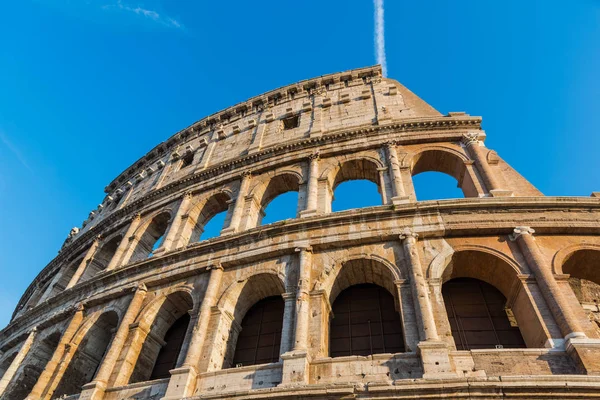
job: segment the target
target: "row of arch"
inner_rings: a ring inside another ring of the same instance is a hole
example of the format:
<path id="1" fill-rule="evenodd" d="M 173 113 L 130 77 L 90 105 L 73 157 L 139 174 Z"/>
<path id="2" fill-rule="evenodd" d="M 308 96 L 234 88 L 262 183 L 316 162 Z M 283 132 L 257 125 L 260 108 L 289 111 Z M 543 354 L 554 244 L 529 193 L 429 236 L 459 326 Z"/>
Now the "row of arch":
<path id="1" fill-rule="evenodd" d="M 226 229 L 243 230 L 282 219 L 298 217 L 307 207 L 307 182 L 301 169 L 296 170 L 290 169 L 263 175 L 253 179 L 247 194 L 241 192 L 232 185 L 200 198 L 194 198 L 194 203 L 186 213 L 186 222 L 173 235 L 171 247 L 179 247 L 218 236 Z M 164 240 L 177 216 L 174 210 L 166 209 L 146 217 L 135 231 L 129 233 L 137 239 L 132 244 L 135 248 L 122 260 L 113 260 L 117 254 L 126 232 L 122 230 L 107 236 L 90 259 L 84 259 L 84 253 L 72 261 L 57 274 L 40 283 L 22 310 L 25 311 L 78 283 L 91 279 L 111 265 L 131 263 L 149 258 L 158 248 L 165 247 Z M 375 154 L 359 155 L 341 162 L 325 159 L 325 167 L 318 180 L 318 203 L 316 212 L 329 212 L 351 208 L 389 204 L 392 192 L 390 179 L 384 177 L 385 164 Z M 467 179 L 468 157 L 455 149 L 441 147 L 426 149 L 413 155 L 410 164 L 410 174 L 415 175 L 430 171 L 436 171 L 451 176 L 461 185 L 465 196 L 480 196 L 472 178 Z M 242 220 L 232 221 L 236 203 L 243 203 Z M 427 180 L 421 184 L 427 188 L 439 187 L 439 180 L 429 185 Z M 75 274 L 82 262 L 88 263 L 82 273 Z M 338 187 L 340 187 L 340 197 L 335 197 Z"/>
<path id="2" fill-rule="evenodd" d="M 515 296 L 519 291 L 527 293 L 526 285 L 520 278 L 525 271 L 516 262 L 501 254 L 486 249 L 469 246 L 455 252 L 442 264 L 443 254 L 431 264 L 429 274 L 431 279 L 441 278 L 440 290 L 433 293 L 439 312 L 446 314 L 437 321 L 438 329 L 451 335 L 457 350 L 505 348 L 543 347 L 539 332 L 555 329 L 543 318 L 545 306 L 532 296 Z M 377 257 L 349 259 L 322 281 L 314 282 L 314 289 L 324 288 L 330 309 L 328 327 L 313 327 L 320 335 L 328 335 L 328 343 L 315 354 L 322 356 L 337 357 L 415 351 L 414 341 L 405 330 L 406 313 L 402 311 L 401 272 L 395 265 Z M 217 333 L 205 350 L 208 361 L 203 370 L 219 369 L 278 362 L 282 353 L 290 349 L 291 339 L 284 326 L 294 324 L 287 314 L 285 278 L 275 271 L 259 271 L 242 279 L 235 280 L 223 290 L 217 303 L 219 309 L 227 312 L 212 316 L 211 325 L 226 325 L 218 332 L 225 333 L 226 345 L 224 351 L 214 351 Z M 191 286 L 179 285 L 168 290 L 144 306 L 136 319 L 136 329 L 130 331 L 131 339 L 121 353 L 121 365 L 132 365 L 130 369 L 115 366 L 111 380 L 114 386 L 170 377 L 168 371 L 182 364 L 193 331 L 191 327 L 200 302 Z M 53 396 L 78 393 L 82 386 L 93 379 L 108 348 L 121 317 L 116 308 L 109 307 L 90 314 L 70 341 L 75 350 L 63 378 L 57 385 Z M 9 399 L 25 398 L 58 345 L 61 334 L 50 329 L 36 344 L 9 388 Z M 563 254 L 563 269 L 575 278 L 589 280 L 600 288 L 600 247 L 591 247 Z M 0 361 L 0 376 L 15 355 Z M 141 350 L 135 350 L 134 337 L 142 340 Z"/>

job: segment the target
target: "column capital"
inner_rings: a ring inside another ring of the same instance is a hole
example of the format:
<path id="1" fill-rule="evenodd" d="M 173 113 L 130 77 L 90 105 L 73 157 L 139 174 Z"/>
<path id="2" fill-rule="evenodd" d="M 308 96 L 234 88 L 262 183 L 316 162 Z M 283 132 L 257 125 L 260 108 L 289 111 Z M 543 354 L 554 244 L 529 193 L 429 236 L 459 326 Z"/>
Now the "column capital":
<path id="1" fill-rule="evenodd" d="M 399 239 L 402 241 L 407 240 L 405 239 L 411 240 L 411 239 L 415 241 L 418 239 L 419 235 L 409 228 L 404 228 L 406 229 L 403 229 L 399 236 Z"/>
<path id="2" fill-rule="evenodd" d="M 140 283 L 134 287 L 134 292 L 146 292 L 148 291 L 147 287 L 144 283 Z"/>
<path id="3" fill-rule="evenodd" d="M 191 191 L 186 191 L 182 196 L 182 200 L 188 200 L 192 198 L 193 194 Z"/>
<path id="4" fill-rule="evenodd" d="M 307 245 L 308 246 L 298 246 L 295 248 L 295 252 L 298 253 L 300 253 L 304 251 L 313 253 L 312 252 L 312 247 Z"/>
<path id="5" fill-rule="evenodd" d="M 384 141 L 384 146 L 386 146 L 388 148 L 395 148 L 398 142 L 394 140 L 389 140 L 385 142 Z"/>
<path id="6" fill-rule="evenodd" d="M 531 235 L 536 232 L 533 228 L 525 226 L 518 226 L 513 229 L 513 233 L 509 235 L 509 239 L 512 241 L 516 240 L 523 235 Z"/>
<path id="7" fill-rule="evenodd" d="M 139 213 L 134 214 L 131 218 L 132 223 L 134 221 L 139 221 L 141 218 L 141 214 Z"/>
<path id="8" fill-rule="evenodd" d="M 470 133 L 463 134 L 461 142 L 467 147 L 471 145 L 479 144 L 479 134 L 476 132 L 468 132 Z"/>
<path id="9" fill-rule="evenodd" d="M 312 153 L 308 156 L 308 158 L 310 161 L 317 160 L 320 158 L 320 152 L 318 151 L 316 151 Z"/>
<path id="10" fill-rule="evenodd" d="M 250 170 L 245 170 L 247 171 L 243 171 L 240 175 L 240 176 L 243 180 L 243 178 L 248 178 L 252 176 L 252 171 Z"/>
<path id="11" fill-rule="evenodd" d="M 216 264 L 211 264 L 206 267 L 207 272 L 208 271 L 215 270 L 223 270 L 221 263 L 214 263 Z"/>
<path id="12" fill-rule="evenodd" d="M 83 312 L 85 309 L 84 303 L 80 303 L 76 305 L 73 308 L 74 313 Z"/>

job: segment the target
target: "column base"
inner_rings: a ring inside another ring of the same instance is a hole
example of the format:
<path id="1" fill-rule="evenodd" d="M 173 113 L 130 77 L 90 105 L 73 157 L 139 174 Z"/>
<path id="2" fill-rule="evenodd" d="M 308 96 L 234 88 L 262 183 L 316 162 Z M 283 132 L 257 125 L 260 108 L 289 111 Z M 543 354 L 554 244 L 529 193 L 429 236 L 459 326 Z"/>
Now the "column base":
<path id="1" fill-rule="evenodd" d="M 310 358 L 306 350 L 292 350 L 281 355 L 281 359 L 283 360 L 282 377 L 282 383 L 278 386 L 284 386 L 305 385 L 309 383 L 309 370 Z"/>
<path id="2" fill-rule="evenodd" d="M 318 215 L 317 214 L 317 210 L 313 209 L 311 210 L 306 210 L 300 211 L 299 216 L 302 218 L 310 217 Z"/>
<path id="3" fill-rule="evenodd" d="M 192 396 L 196 387 L 198 374 L 194 367 L 183 366 L 169 371 L 171 375 L 165 395 L 161 400 L 178 400 L 183 398 Z"/>
<path id="4" fill-rule="evenodd" d="M 396 197 L 392 197 L 391 200 L 393 205 L 398 205 L 410 203 L 410 197 L 408 196 L 394 196 Z"/>
<path id="5" fill-rule="evenodd" d="M 600 375 L 600 339 L 593 339 L 578 337 L 573 337 L 566 340 L 566 351 L 576 362 L 581 372 L 588 375 Z"/>
<path id="6" fill-rule="evenodd" d="M 78 399 L 83 400 L 103 400 L 105 392 L 107 386 L 105 382 L 94 381 L 86 384 L 82 387 L 82 391 Z"/>
<path id="7" fill-rule="evenodd" d="M 511 197 L 513 196 L 513 192 L 511 190 L 497 189 L 493 189 L 495 190 L 490 190 L 489 193 L 491 197 Z"/>
<path id="8" fill-rule="evenodd" d="M 458 376 L 453 364 L 450 359 L 448 346 L 445 342 L 433 341 L 426 341 L 418 343 L 418 354 L 420 355 L 424 373 L 423 376 L 424 379 L 440 379 L 457 378 Z"/>
<path id="9" fill-rule="evenodd" d="M 236 232 L 237 230 L 237 229 L 232 227 L 228 227 L 221 230 L 220 234 L 223 235 L 232 234 Z"/>

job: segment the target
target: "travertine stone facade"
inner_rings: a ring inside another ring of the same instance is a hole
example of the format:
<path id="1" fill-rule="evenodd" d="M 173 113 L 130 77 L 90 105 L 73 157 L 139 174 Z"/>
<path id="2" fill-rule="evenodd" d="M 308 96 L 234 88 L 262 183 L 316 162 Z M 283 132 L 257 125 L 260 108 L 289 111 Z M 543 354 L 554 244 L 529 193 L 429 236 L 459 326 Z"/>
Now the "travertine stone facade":
<path id="1" fill-rule="evenodd" d="M 379 65 L 316 78 L 274 90 L 203 119 L 158 145 L 106 187 L 106 198 L 79 228 L 74 228 L 57 257 L 37 276 L 22 298 L 9 325 L 0 332 L 0 398 L 8 400 L 67 398 L 71 399 L 296 398 L 583 398 L 600 397 L 600 197 L 546 197 L 486 146 L 480 118 L 459 112 L 442 115 L 393 79 L 382 78 Z M 378 185 L 382 205 L 333 213 L 330 209 L 334 190 L 341 182 L 364 178 Z M 379 296 L 362 302 L 367 305 L 379 303 L 380 325 L 367 321 L 369 332 L 360 334 L 349 316 L 350 338 L 344 336 L 338 323 L 346 312 L 339 302 L 344 294 L 379 290 Z M 437 171 L 453 176 L 464 193 L 463 200 L 417 201 L 411 177 L 425 171 Z M 279 194 L 298 191 L 297 218 L 263 225 L 264 208 Z M 206 223 L 219 212 L 227 212 L 220 236 L 200 241 Z M 248 319 L 263 304 L 256 336 Z M 370 351 L 356 353 L 358 338 L 369 337 Z M 481 289 L 467 296 L 451 289 L 450 284 Z M 375 351 L 373 330 L 380 329 L 384 349 Z M 461 305 L 478 295 L 484 300 L 470 311 Z M 470 318 L 466 313 L 485 306 L 487 318 Z M 279 321 L 267 337 L 265 314 Z M 348 355 L 332 356 L 344 343 L 351 343 Z M 258 356 L 264 339 L 270 344 L 268 356 Z M 395 343 L 400 352 L 385 351 L 386 342 Z M 401 323 L 386 327 L 383 314 Z M 243 361 L 247 352 L 254 354 L 254 362 Z"/>

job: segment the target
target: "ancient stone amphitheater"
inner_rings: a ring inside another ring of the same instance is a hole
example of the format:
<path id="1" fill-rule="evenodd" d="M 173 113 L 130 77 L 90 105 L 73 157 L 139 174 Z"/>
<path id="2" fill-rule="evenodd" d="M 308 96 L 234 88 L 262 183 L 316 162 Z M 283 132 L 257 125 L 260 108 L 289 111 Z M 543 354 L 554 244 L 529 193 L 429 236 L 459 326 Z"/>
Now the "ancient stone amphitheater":
<path id="1" fill-rule="evenodd" d="M 600 275 L 600 197 L 546 197 L 485 145 L 481 119 L 458 111 L 444 116 L 394 80 L 383 78 L 377 66 L 305 80 L 264 94 L 210 116 L 181 131 L 150 151 L 105 188 L 107 195 L 79 229 L 74 228 L 57 257 L 45 267 L 24 294 L 9 325 L 0 334 L 0 398 L 5 399 L 179 399 L 186 398 L 270 399 L 429 398 L 600 398 L 600 336 L 597 323 Z M 365 178 L 378 185 L 382 205 L 332 213 L 332 193 L 341 182 Z M 455 177 L 465 198 L 439 201 L 417 201 L 411 177 L 424 171 L 438 171 Z M 298 191 L 296 218 L 261 225 L 265 207 L 279 194 Z M 227 214 L 220 236 L 200 241 L 206 222 L 221 211 Z"/>

